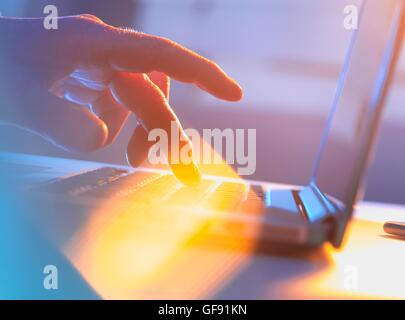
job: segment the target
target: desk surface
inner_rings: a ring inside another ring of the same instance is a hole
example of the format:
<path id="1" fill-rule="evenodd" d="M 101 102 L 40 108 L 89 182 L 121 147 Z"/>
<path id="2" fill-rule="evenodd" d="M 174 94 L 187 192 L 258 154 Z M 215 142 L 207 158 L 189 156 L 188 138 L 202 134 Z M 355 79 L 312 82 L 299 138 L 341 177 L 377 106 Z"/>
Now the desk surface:
<path id="1" fill-rule="evenodd" d="M 112 250 L 117 255 L 115 261 L 125 261 L 124 265 L 111 265 L 111 257 L 93 260 L 105 264 L 104 268 L 94 267 L 81 263 L 81 256 L 72 256 L 69 249 L 64 252 L 99 294 L 104 298 L 171 299 L 215 298 L 222 299 L 270 299 L 353 298 L 405 298 L 405 278 L 403 274 L 405 267 L 405 242 L 383 234 L 382 226 L 383 216 L 391 220 L 405 219 L 405 207 L 367 203 L 363 203 L 358 206 L 357 217 L 350 225 L 344 248 L 337 251 L 328 246 L 313 252 L 254 254 L 246 247 L 227 249 L 202 246 L 192 246 L 172 251 L 173 256 L 156 268 L 159 263 L 152 251 L 157 248 L 149 244 L 135 249 L 131 241 L 122 243 L 131 243 L 131 247 L 119 252 Z M 105 278 L 106 273 L 110 275 L 109 280 Z M 102 247 L 108 252 L 111 248 Z M 125 254 L 125 259 L 119 256 Z M 115 235 L 116 240 L 121 236 Z"/>

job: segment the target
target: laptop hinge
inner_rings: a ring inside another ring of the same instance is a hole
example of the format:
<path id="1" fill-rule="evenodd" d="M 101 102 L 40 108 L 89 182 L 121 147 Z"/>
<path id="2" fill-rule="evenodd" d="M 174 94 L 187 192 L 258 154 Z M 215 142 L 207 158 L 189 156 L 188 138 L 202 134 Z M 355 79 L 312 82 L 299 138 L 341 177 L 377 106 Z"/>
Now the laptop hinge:
<path id="1" fill-rule="evenodd" d="M 307 186 L 299 191 L 299 196 L 303 206 L 304 206 L 308 220 L 312 222 L 322 220 L 326 217 L 336 212 L 336 207 L 319 189 L 316 185 L 311 183 Z"/>

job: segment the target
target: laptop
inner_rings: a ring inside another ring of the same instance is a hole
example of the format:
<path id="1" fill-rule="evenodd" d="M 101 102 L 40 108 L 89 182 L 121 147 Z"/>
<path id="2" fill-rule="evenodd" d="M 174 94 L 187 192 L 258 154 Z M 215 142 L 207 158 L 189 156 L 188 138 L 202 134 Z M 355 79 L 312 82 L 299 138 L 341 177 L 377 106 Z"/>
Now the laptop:
<path id="1" fill-rule="evenodd" d="M 195 188 L 184 186 L 168 171 L 150 168 L 137 168 L 99 163 L 3 152 L 0 156 L 0 161 L 2 168 L 15 173 L 25 199 L 42 210 L 43 214 L 33 217 L 53 238 L 55 242 L 74 248 L 80 245 L 73 239 L 80 237 L 82 245 L 92 240 L 100 230 L 109 230 L 112 239 L 118 235 L 109 226 L 121 224 L 121 228 L 133 228 L 130 234 L 138 234 L 139 239 L 148 239 L 148 234 L 153 233 L 153 239 L 159 238 L 160 246 L 169 245 L 168 234 L 182 235 L 182 240 L 190 240 L 202 232 L 219 244 L 231 239 L 239 243 L 249 242 L 262 247 L 278 245 L 294 248 L 314 248 L 329 243 L 338 249 L 341 245 L 356 202 L 362 195 L 367 166 L 371 160 L 386 98 L 400 51 L 405 24 L 404 3 L 399 0 L 368 0 L 361 5 L 358 29 L 354 31 L 337 87 L 310 181 L 306 186 L 293 186 L 246 180 L 236 177 L 227 177 L 204 175 L 201 184 Z"/>

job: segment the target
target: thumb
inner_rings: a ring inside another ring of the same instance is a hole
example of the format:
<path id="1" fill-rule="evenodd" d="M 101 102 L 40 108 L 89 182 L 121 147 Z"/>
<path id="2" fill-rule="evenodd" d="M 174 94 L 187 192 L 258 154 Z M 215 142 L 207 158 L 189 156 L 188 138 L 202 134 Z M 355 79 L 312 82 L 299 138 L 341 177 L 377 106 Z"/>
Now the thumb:
<path id="1" fill-rule="evenodd" d="M 56 97 L 48 92 L 40 99 L 36 100 L 35 112 L 23 116 L 24 122 L 22 126 L 38 134 L 50 142 L 65 150 L 82 152 L 87 151 L 93 151 L 101 148 L 105 145 L 108 135 L 108 129 L 105 123 L 94 114 L 86 108 Z"/>

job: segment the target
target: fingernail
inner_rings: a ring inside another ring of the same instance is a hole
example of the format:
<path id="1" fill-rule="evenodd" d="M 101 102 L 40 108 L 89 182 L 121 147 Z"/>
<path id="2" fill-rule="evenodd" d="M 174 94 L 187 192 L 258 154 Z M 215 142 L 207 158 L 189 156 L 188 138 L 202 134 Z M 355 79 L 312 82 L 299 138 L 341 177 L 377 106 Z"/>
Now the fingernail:
<path id="1" fill-rule="evenodd" d="M 195 164 L 194 163 L 186 164 L 182 163 L 184 164 L 172 164 L 170 165 L 173 172 L 177 179 L 181 181 L 184 184 L 191 187 L 195 187 L 198 186 L 201 180 L 201 175 L 199 170 Z"/>

